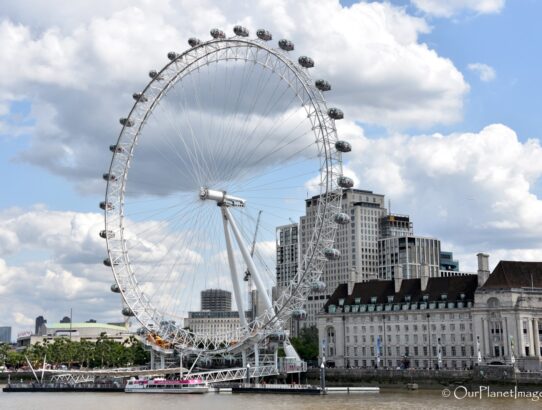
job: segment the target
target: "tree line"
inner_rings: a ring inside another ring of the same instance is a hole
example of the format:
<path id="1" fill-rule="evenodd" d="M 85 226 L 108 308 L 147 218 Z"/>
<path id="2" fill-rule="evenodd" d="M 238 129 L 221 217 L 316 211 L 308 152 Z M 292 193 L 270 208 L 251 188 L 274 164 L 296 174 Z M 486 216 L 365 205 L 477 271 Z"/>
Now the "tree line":
<path id="1" fill-rule="evenodd" d="M 84 368 L 102 368 L 136 366 L 148 364 L 150 357 L 149 352 L 144 349 L 142 344 L 132 336 L 120 343 L 110 338 L 104 333 L 94 342 L 88 340 L 74 341 L 64 337 L 51 340 L 44 340 L 28 347 L 22 351 L 17 351 L 8 344 L 0 344 L 0 365 L 12 369 L 16 369 L 28 366 L 25 355 L 29 360 L 34 368 L 41 368 L 45 357 L 46 364 L 54 368 L 65 365 L 69 368 L 75 367 Z"/>

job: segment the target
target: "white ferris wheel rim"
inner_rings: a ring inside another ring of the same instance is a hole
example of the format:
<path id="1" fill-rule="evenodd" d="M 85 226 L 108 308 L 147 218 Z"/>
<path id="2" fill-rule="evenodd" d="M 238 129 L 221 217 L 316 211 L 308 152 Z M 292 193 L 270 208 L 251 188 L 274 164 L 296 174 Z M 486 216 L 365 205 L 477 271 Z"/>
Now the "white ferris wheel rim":
<path id="1" fill-rule="evenodd" d="M 155 75 L 141 93 L 146 101 L 136 101 L 124 123 L 116 144 L 108 174 L 115 175 L 117 179 L 107 181 L 105 208 L 105 230 L 113 234 L 106 237 L 107 249 L 112 270 L 124 302 L 139 322 L 147 329 L 155 332 L 172 345 L 182 350 L 224 352 L 240 348 L 244 341 L 257 341 L 269 334 L 280 330 L 284 321 L 297 309 L 301 308 L 311 290 L 311 284 L 319 280 L 326 259 L 323 254 L 324 248 L 332 246 L 336 227 L 332 217 L 340 211 L 341 191 L 336 179 L 342 176 L 341 155 L 334 150 L 334 143 L 338 141 L 334 121 L 326 115 L 327 107 L 323 95 L 315 86 L 307 72 L 291 61 L 285 52 L 267 46 L 264 41 L 238 37 L 215 39 L 201 43 L 180 54 Z M 315 224 L 306 254 L 300 258 L 304 265 L 295 284 L 293 281 L 274 303 L 273 313 L 268 311 L 251 321 L 250 328 L 241 335 L 218 335 L 214 338 L 169 325 L 165 329 L 161 324 L 172 319 L 166 312 L 160 312 L 141 290 L 131 265 L 124 235 L 124 201 L 128 172 L 138 139 L 147 119 L 163 96 L 182 79 L 193 71 L 213 62 L 240 58 L 240 51 L 244 51 L 245 63 L 259 63 L 265 68 L 276 70 L 281 80 L 288 82 L 296 96 L 300 99 L 312 123 L 317 145 L 320 152 L 320 198 Z M 273 59 L 274 67 L 267 67 L 258 60 L 258 54 L 262 52 Z M 225 342 L 236 340 L 235 346 Z"/>

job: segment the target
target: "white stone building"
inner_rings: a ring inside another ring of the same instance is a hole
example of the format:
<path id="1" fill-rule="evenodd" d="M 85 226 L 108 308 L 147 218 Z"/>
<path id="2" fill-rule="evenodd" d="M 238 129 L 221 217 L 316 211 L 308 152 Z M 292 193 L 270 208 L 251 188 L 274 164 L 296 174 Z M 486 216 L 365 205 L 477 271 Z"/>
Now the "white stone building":
<path id="1" fill-rule="evenodd" d="M 489 277 L 477 291 L 475 297 L 475 303 L 472 313 L 475 334 L 480 343 L 482 360 L 487 363 L 500 364 L 515 364 L 521 368 L 532 370 L 540 370 L 542 355 L 542 262 L 520 262 L 500 261 Z"/>
<path id="2" fill-rule="evenodd" d="M 353 276 L 348 283 L 339 285 L 318 316 L 318 326 L 320 345 L 328 363 L 340 367 L 379 367 L 394 368 L 407 364 L 416 368 L 463 368 L 483 364 L 513 364 L 524 370 L 540 370 L 542 350 L 542 262 L 515 262 L 501 261 L 489 275 L 487 255 L 479 254 L 478 275 L 462 275 L 430 278 L 426 270 L 419 279 L 400 279 L 355 283 Z"/>

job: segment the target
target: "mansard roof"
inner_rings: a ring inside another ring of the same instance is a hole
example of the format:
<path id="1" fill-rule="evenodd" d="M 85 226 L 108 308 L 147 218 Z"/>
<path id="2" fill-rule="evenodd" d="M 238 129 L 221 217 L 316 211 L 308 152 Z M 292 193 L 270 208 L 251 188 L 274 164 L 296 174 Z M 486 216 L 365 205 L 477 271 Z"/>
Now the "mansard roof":
<path id="1" fill-rule="evenodd" d="M 500 289 L 523 288 L 528 288 L 532 287 L 537 288 L 542 288 L 542 262 L 505 261 L 500 261 L 484 284 L 480 289 Z"/>
<path id="2" fill-rule="evenodd" d="M 348 295 L 348 288 L 347 284 L 340 284 L 324 306 L 325 311 L 329 305 L 339 305 L 339 300 L 344 299 L 344 305 L 363 304 L 373 304 L 372 298 L 376 297 L 376 304 L 397 303 L 402 303 L 406 301 L 405 297 L 410 296 L 410 303 L 423 301 L 424 294 L 428 296 L 428 301 L 438 301 L 442 300 L 442 295 L 446 294 L 446 301 L 455 301 L 459 300 L 470 301 L 474 301 L 474 294 L 478 285 L 476 275 L 463 275 L 465 276 L 443 277 L 435 277 L 429 278 L 426 289 L 422 292 L 420 279 L 403 279 L 398 293 L 395 292 L 393 280 L 373 280 L 354 284 L 352 294 Z M 463 299 L 460 294 L 464 295 Z M 391 302 L 389 297 L 392 297 Z"/>

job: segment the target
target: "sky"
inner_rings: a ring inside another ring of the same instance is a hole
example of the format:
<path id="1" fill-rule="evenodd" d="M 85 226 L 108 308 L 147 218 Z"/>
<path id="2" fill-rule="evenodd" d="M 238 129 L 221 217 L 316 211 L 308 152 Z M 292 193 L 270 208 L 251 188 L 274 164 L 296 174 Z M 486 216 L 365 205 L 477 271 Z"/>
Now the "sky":
<path id="1" fill-rule="evenodd" d="M 101 263 L 106 248 L 97 234 L 103 227 L 103 217 L 96 205 L 105 196 L 102 177 L 111 159 L 107 146 L 113 143 L 119 132 L 118 119 L 131 108 L 130 94 L 148 82 L 147 70 L 163 66 L 167 51 L 184 49 L 188 37 L 209 38 L 209 28 L 220 27 L 229 34 L 236 23 L 252 29 L 266 27 L 278 38 L 287 37 L 317 62 L 312 75 L 325 77 L 334 86 L 325 98 L 345 112 L 345 119 L 338 124 L 339 136 L 351 142 L 354 150 L 345 160 L 345 169 L 356 180 L 356 187 L 385 194 L 393 212 L 411 215 L 416 234 L 435 237 L 460 260 L 461 270 L 476 270 L 476 252 L 488 252 L 492 267 L 500 260 L 542 260 L 542 172 L 540 47 L 542 28 L 536 19 L 542 11 L 542 4 L 535 0 L 404 0 L 377 2 L 324 0 L 272 1 L 114 1 L 4 1 L 0 6 L 0 178 L 0 287 L 1 325 L 11 325 L 16 333 L 33 328 L 34 318 L 41 314 L 54 323 L 74 309 L 74 320 L 120 321 L 118 296 L 108 291 L 113 276 Z"/>

